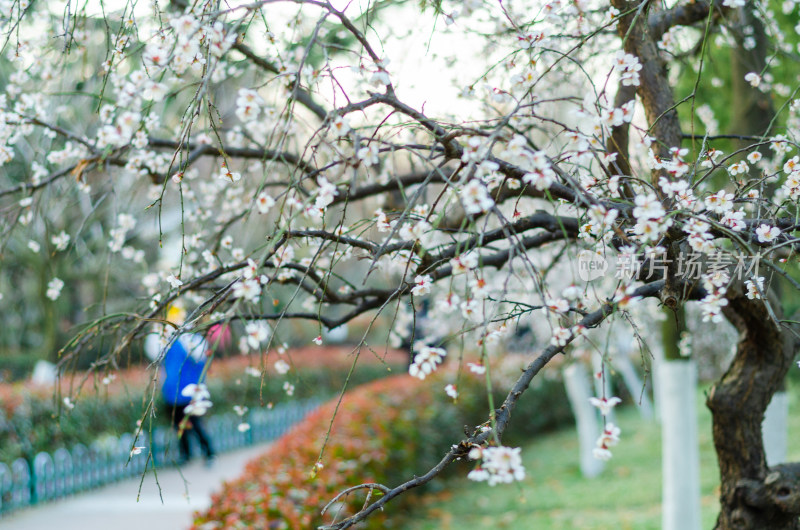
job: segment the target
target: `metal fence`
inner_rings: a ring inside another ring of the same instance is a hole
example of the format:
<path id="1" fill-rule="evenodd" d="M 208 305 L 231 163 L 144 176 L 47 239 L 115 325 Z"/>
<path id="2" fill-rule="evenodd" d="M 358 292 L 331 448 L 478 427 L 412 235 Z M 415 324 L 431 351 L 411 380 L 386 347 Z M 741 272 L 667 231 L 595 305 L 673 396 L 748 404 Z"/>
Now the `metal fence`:
<path id="1" fill-rule="evenodd" d="M 141 454 L 130 456 L 134 440 L 132 434 L 124 434 L 117 439 L 94 442 L 89 448 L 79 444 L 69 450 L 61 448 L 52 453 L 40 452 L 31 460 L 21 458 L 8 465 L 0 462 L 0 516 L 20 508 L 61 498 L 127 478 L 142 475 L 148 466 L 168 465 L 177 460 L 178 446 L 176 434 L 171 428 L 155 427 L 151 433 L 142 432 L 135 445 L 144 447 Z M 277 438 L 321 403 L 318 399 L 303 402 L 279 404 L 271 410 L 252 410 L 242 417 L 232 414 L 211 416 L 207 420 L 207 429 L 213 441 L 215 451 L 219 453 L 233 450 Z M 238 425 L 244 421 L 250 424 L 250 430 L 239 432 Z M 147 453 L 152 454 L 152 460 L 148 462 Z"/>

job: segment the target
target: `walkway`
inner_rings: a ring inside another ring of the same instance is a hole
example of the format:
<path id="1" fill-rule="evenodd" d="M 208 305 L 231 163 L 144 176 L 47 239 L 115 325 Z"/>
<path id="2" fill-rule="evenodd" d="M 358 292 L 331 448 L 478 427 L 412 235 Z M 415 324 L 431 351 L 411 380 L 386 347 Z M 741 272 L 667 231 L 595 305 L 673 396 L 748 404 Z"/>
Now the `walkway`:
<path id="1" fill-rule="evenodd" d="M 158 481 L 161 487 L 162 502 L 154 476 L 151 471 L 146 475 L 138 502 L 137 495 L 141 478 L 129 479 L 98 489 L 32 508 L 25 509 L 0 519 L 0 527 L 4 530 L 112 530 L 175 530 L 186 529 L 191 524 L 193 511 L 209 507 L 211 493 L 219 489 L 223 481 L 233 479 L 241 474 L 247 461 L 264 452 L 269 443 L 221 454 L 211 468 L 206 468 L 200 460 L 180 468 L 166 468 L 158 470 Z"/>

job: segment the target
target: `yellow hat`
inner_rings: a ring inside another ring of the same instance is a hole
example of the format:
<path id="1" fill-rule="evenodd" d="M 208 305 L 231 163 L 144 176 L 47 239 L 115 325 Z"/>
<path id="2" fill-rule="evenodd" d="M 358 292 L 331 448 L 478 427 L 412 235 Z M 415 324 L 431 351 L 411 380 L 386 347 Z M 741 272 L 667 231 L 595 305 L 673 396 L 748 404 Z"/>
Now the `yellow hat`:
<path id="1" fill-rule="evenodd" d="M 168 307 L 167 312 L 167 320 L 174 323 L 179 325 L 184 323 L 186 316 L 186 312 L 181 305 L 177 304 L 173 304 Z"/>

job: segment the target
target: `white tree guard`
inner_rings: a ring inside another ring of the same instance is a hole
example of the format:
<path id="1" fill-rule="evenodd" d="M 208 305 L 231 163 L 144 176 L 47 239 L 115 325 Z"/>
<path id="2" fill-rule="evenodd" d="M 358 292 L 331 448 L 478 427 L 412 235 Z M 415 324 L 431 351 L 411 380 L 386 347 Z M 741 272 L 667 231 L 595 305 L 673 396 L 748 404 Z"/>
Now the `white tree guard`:
<path id="1" fill-rule="evenodd" d="M 697 373 L 694 361 L 686 360 L 672 361 L 663 359 L 659 364 L 658 376 L 659 380 L 662 432 L 662 466 L 663 470 L 662 509 L 662 530 L 701 530 L 699 455 L 696 402 Z"/>
<path id="2" fill-rule="evenodd" d="M 772 399 L 766 410 L 762 426 L 762 437 L 768 466 L 772 466 L 786 461 L 787 447 L 787 434 L 789 400 L 786 391 L 779 391 L 774 394 Z"/>
<path id="3" fill-rule="evenodd" d="M 589 478 L 596 476 L 603 471 L 604 463 L 593 456 L 596 441 L 600 433 L 600 425 L 596 408 L 589 403 L 589 398 L 593 396 L 591 384 L 585 367 L 579 363 L 575 363 L 564 369 L 563 375 L 568 398 L 575 417 L 579 443 L 580 468 L 583 476 Z"/>

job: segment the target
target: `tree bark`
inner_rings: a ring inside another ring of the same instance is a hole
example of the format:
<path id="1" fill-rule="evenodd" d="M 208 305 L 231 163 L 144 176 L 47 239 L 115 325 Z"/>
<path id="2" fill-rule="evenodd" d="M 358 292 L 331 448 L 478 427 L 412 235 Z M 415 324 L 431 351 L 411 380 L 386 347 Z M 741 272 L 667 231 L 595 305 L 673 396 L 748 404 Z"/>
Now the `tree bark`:
<path id="1" fill-rule="evenodd" d="M 739 287 L 732 286 L 728 296 L 729 304 L 725 309 L 725 315 L 741 333 L 735 356 L 728 370 L 710 391 L 707 402 L 713 416 L 713 438 L 719 461 L 721 488 L 721 511 L 716 525 L 716 529 L 800 529 L 800 466 L 795 464 L 767 467 L 761 429 L 765 411 L 771 399 L 791 366 L 793 349 L 787 333 L 783 332 L 771 318 L 762 300 L 748 300 Z M 773 301 L 772 307 L 780 320 L 780 307 Z"/>
<path id="2" fill-rule="evenodd" d="M 667 65 L 659 53 L 656 42 L 649 30 L 647 13 L 650 8 L 645 2 L 636 1 L 612 0 L 611 4 L 617 9 L 628 14 L 620 17 L 617 27 L 618 34 L 624 41 L 624 51 L 638 57 L 641 64 L 640 81 L 637 92 L 641 99 L 652 134 L 658 141 L 653 146 L 655 154 L 661 157 L 670 158 L 669 148 L 679 147 L 681 142 L 681 128 L 667 74 Z M 654 175 L 654 183 L 658 177 Z"/>

